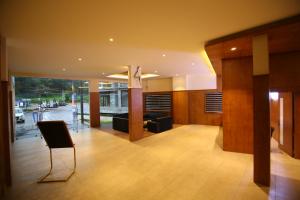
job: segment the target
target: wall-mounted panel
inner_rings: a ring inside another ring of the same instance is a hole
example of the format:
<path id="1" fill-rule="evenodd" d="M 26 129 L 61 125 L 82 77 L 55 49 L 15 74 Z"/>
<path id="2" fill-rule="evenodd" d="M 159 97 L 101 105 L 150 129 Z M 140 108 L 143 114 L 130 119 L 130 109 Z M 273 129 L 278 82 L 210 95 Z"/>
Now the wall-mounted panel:
<path id="1" fill-rule="evenodd" d="M 188 91 L 189 95 L 189 123 L 192 124 L 214 125 L 218 126 L 222 125 L 222 113 L 212 112 L 205 112 L 205 94 L 215 92 L 215 90 L 197 90 L 193 91 Z"/>

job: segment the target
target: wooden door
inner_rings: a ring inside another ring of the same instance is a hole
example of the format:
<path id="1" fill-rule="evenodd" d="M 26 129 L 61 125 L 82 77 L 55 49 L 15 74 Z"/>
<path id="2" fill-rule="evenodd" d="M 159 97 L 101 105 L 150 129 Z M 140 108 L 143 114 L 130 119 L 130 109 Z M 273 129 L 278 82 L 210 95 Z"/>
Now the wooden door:
<path id="1" fill-rule="evenodd" d="M 290 92 L 283 92 L 279 94 L 279 148 L 291 156 L 293 156 L 293 94 Z"/>

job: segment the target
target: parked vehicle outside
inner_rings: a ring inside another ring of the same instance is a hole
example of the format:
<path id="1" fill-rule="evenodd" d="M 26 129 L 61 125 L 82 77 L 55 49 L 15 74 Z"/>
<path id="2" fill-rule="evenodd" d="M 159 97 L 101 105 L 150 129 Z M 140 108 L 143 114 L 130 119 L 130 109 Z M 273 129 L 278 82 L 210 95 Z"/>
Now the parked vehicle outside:
<path id="1" fill-rule="evenodd" d="M 16 107 L 15 110 L 15 114 L 16 122 L 19 123 L 25 123 L 25 119 L 24 114 L 22 109 L 18 107 Z"/>

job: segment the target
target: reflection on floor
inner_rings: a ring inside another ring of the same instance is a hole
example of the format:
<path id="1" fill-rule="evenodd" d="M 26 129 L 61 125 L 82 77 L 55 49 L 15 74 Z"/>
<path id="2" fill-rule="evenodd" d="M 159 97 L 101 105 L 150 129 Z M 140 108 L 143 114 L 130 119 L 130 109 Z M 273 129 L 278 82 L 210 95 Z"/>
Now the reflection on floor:
<path id="1" fill-rule="evenodd" d="M 196 200 L 219 199 L 300 199 L 300 161 L 289 157 L 272 147 L 272 185 L 270 189 L 258 186 L 252 182 L 252 155 L 227 152 L 222 151 L 219 145 L 219 127 L 194 125 L 189 125 L 176 128 L 160 134 L 156 134 L 134 143 L 96 129 L 86 129 L 82 133 L 72 135 L 77 148 L 78 166 L 75 174 L 67 183 L 36 184 L 36 180 L 47 172 L 49 165 L 49 151 L 40 138 L 33 138 L 16 141 L 12 148 L 13 158 L 13 178 L 14 184 L 6 199 L 109 199 L 113 200 L 122 199 L 136 200 L 141 199 L 145 200 L 150 199 L 159 200 L 192 199 Z M 58 176 L 66 175 L 68 171 L 63 169 L 72 167 L 72 150 L 55 150 L 53 154 L 54 158 L 54 173 Z"/>

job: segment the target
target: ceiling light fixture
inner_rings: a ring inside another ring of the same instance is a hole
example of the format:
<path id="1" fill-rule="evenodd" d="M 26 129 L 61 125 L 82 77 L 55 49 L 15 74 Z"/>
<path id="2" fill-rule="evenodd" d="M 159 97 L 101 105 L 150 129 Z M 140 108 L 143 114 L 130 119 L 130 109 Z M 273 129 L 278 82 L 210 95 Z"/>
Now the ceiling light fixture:
<path id="1" fill-rule="evenodd" d="M 233 47 L 229 50 L 233 51 L 237 50 L 237 47 Z"/>
<path id="2" fill-rule="evenodd" d="M 78 61 L 82 61 L 82 58 L 78 58 Z"/>
<path id="3" fill-rule="evenodd" d="M 156 71 L 155 69 L 154 73 L 158 73 L 157 69 Z"/>
<path id="4" fill-rule="evenodd" d="M 178 74 L 175 74 L 175 76 L 178 76 Z"/>
<path id="5" fill-rule="evenodd" d="M 66 68 L 62 68 L 62 71 L 66 71 Z"/>
<path id="6" fill-rule="evenodd" d="M 111 42 L 114 42 L 114 38 L 109 38 L 110 43 Z"/>
<path id="7" fill-rule="evenodd" d="M 196 65 L 194 64 L 196 63 L 192 63 L 192 66 Z"/>
<path id="8" fill-rule="evenodd" d="M 105 75 L 104 71 L 103 73 L 102 71 L 102 75 Z"/>
<path id="9" fill-rule="evenodd" d="M 162 54 L 163 57 L 166 57 L 166 54 Z"/>

